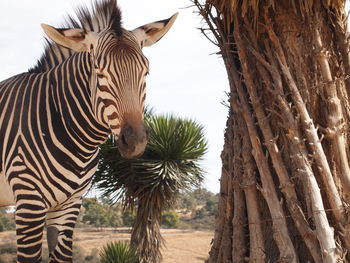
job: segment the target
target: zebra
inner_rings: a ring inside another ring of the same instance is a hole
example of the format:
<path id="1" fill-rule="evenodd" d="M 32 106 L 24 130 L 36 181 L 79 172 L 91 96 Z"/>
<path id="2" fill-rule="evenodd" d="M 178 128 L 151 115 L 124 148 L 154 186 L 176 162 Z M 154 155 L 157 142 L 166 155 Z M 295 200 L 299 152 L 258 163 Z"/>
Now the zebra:
<path id="1" fill-rule="evenodd" d="M 106 141 L 110 133 L 117 137 L 117 146 L 121 155 L 125 158 L 134 158 L 142 154 L 147 144 L 148 134 L 143 119 L 145 99 L 146 77 L 149 71 L 149 62 L 142 52 L 142 48 L 153 45 L 165 35 L 174 23 L 178 13 L 167 19 L 147 24 L 130 31 L 123 28 L 121 22 L 121 13 L 115 0 L 95 0 L 91 8 L 81 7 L 77 10 L 77 18 L 68 16 L 64 28 L 56 28 L 42 23 L 42 27 L 48 38 L 44 53 L 35 66 L 27 71 L 0 82 L 0 206 L 16 206 L 15 216 L 17 243 L 17 262 L 41 262 L 43 231 L 46 226 L 50 258 L 50 262 L 72 262 L 73 229 L 80 210 L 83 195 L 89 188 L 91 179 L 98 164 L 99 145 Z"/>

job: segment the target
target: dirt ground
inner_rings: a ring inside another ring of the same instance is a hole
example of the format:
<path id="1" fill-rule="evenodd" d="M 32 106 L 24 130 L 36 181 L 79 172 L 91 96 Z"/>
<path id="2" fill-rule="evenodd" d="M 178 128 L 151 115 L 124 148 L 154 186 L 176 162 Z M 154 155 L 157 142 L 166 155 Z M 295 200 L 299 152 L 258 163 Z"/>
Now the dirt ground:
<path id="1" fill-rule="evenodd" d="M 194 231 L 192 232 L 174 232 L 164 233 L 163 236 L 167 242 L 167 246 L 163 252 L 164 259 L 163 262 L 166 263 L 177 263 L 181 262 L 196 263 L 203 262 L 207 259 L 210 248 L 210 244 L 213 237 L 213 232 Z"/>
<path id="2" fill-rule="evenodd" d="M 199 262 L 203 263 L 207 257 L 210 249 L 210 244 L 213 237 L 213 233 L 204 231 L 182 230 L 168 229 L 166 230 L 162 230 L 162 235 L 166 241 L 166 247 L 163 251 L 163 263 L 199 263 Z M 117 231 L 111 230 L 98 231 L 83 229 L 76 229 L 74 241 L 75 245 L 81 248 L 86 254 L 90 254 L 92 250 L 101 247 L 106 243 L 110 241 L 123 240 L 127 241 L 131 237 L 127 230 L 121 230 Z M 14 231 L 0 232 L 0 244 L 10 243 L 14 243 L 15 239 L 15 235 Z"/>

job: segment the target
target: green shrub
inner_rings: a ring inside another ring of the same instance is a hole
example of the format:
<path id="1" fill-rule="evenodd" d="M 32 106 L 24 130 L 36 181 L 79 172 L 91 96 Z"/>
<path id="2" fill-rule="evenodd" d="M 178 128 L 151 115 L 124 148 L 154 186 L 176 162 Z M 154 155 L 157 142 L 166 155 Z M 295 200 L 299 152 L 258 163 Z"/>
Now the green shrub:
<path id="1" fill-rule="evenodd" d="M 207 213 L 207 211 L 203 208 L 200 209 L 195 211 L 195 215 L 194 218 L 197 219 L 204 219 L 202 218 L 206 217 Z"/>
<path id="2" fill-rule="evenodd" d="M 109 243 L 103 247 L 101 251 L 100 252 L 100 262 L 103 263 L 139 263 L 140 261 L 137 255 L 137 253 L 135 249 L 128 243 L 118 241 L 120 242 L 115 242 Z"/>
<path id="3" fill-rule="evenodd" d="M 168 212 L 164 212 L 162 216 L 162 225 L 169 228 L 173 228 L 178 226 L 179 222 L 179 217 L 177 213 L 173 211 L 166 211 Z"/>
<path id="4" fill-rule="evenodd" d="M 135 219 L 135 215 L 132 211 L 128 210 L 127 210 L 123 212 L 122 217 L 122 221 L 124 226 L 128 226 L 129 227 L 133 225 Z"/>
<path id="5" fill-rule="evenodd" d="M 12 213 L 6 213 L 6 211 L 4 208 L 0 208 L 0 232 L 9 230 L 13 230 L 15 229 L 15 225 L 14 214 Z"/>

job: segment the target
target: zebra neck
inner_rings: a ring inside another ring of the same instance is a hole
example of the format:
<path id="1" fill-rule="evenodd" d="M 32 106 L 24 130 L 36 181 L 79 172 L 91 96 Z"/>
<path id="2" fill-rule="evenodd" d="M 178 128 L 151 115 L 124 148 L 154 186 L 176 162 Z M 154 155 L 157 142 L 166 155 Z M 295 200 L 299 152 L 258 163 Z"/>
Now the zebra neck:
<path id="1" fill-rule="evenodd" d="M 64 131 L 71 141 L 78 145 L 88 149 L 91 151 L 106 140 L 109 133 L 108 126 L 97 119 L 96 115 L 93 110 L 92 101 L 92 94 L 93 90 L 91 86 L 92 67 L 90 57 L 88 53 L 83 52 L 75 54 L 64 62 L 59 66 L 50 72 L 50 85 L 52 93 L 54 111 L 52 116 L 59 125 L 63 125 Z"/>

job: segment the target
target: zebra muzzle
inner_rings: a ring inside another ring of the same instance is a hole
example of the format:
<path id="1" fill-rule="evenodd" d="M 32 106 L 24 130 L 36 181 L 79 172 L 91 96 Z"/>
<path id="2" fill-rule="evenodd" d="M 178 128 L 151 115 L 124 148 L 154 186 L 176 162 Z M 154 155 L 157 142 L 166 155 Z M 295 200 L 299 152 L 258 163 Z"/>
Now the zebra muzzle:
<path id="1" fill-rule="evenodd" d="M 126 124 L 121 130 L 117 142 L 118 149 L 123 158 L 131 159 L 132 158 L 136 158 L 142 155 L 146 147 L 148 140 L 148 131 L 145 125 L 143 124 L 134 127 L 128 124 Z"/>

